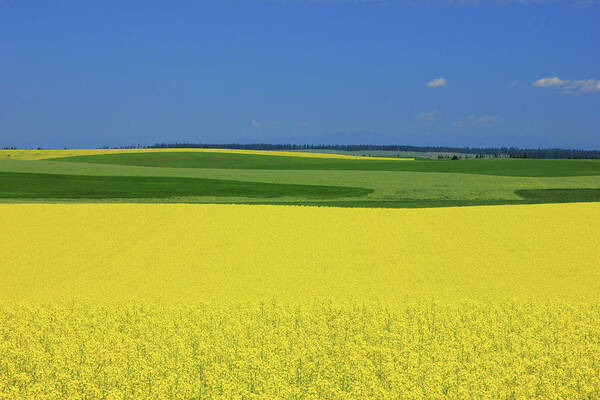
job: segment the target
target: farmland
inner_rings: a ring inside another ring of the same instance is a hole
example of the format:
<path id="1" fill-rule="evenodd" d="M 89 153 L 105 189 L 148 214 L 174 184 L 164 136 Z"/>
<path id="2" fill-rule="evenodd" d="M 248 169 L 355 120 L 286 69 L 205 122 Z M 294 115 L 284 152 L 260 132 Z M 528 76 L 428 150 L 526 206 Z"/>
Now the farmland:
<path id="1" fill-rule="evenodd" d="M 600 399 L 600 223 L 600 163 L 594 160 L 380 160 L 328 155 L 207 151 L 104 151 L 0 152 L 0 208 L 3 257 L 0 274 L 0 398 L 147 399 L 355 399 L 535 398 Z"/>
<path id="2" fill-rule="evenodd" d="M 264 152 L 180 149 L 176 150 L 162 149 L 158 150 L 123 150 L 53 151 L 0 151 L 0 190 L 4 190 L 0 198 L 10 198 L 12 202 L 24 197 L 29 201 L 76 201 L 147 202 L 243 203 L 256 203 L 361 207 L 427 207 L 469 205 L 600 201 L 600 162 L 596 160 L 467 160 L 453 161 L 365 158 L 331 154 L 275 153 Z M 40 174 L 49 174 L 68 185 L 76 175 L 92 176 L 90 185 L 99 181 L 114 182 L 115 190 L 99 195 L 88 187 L 86 196 L 85 182 L 77 194 L 52 184 L 53 192 L 37 189 L 49 184 Z M 212 179 L 214 186 L 233 188 L 213 191 L 203 184 L 192 179 Z M 122 180 L 110 177 L 128 177 L 132 184 L 118 185 Z M 141 195 L 135 187 L 153 185 Z M 17 179 L 9 173 L 32 174 Z M 290 185 L 285 189 L 263 184 Z M 246 182 L 246 192 L 240 189 L 241 182 Z M 323 197 L 315 196 L 316 191 L 323 191 Z M 174 185 L 181 189 L 172 193 Z M 562 189 L 560 193 L 546 189 Z"/>

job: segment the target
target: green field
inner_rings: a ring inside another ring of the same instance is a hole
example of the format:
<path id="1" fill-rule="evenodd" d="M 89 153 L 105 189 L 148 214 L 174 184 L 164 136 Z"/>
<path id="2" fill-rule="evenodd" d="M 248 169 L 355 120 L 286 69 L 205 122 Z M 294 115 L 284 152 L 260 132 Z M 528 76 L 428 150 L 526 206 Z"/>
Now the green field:
<path id="1" fill-rule="evenodd" d="M 0 172 L 0 198 L 16 198 L 31 199 L 48 197 L 69 199 L 154 198 L 163 198 L 194 196 L 235 196 L 253 198 L 271 198 L 288 197 L 312 199 L 327 199 L 358 196 L 363 196 L 373 191 L 372 189 L 341 186 L 326 186 L 251 182 L 227 180 L 192 178 L 170 178 L 160 177 L 65 175 L 22 173 Z"/>
<path id="2" fill-rule="evenodd" d="M 600 160 L 543 160 L 521 159 L 488 159 L 478 160 L 474 159 L 457 161 L 449 160 L 417 160 L 410 162 L 400 162 L 396 160 L 370 160 L 348 159 L 272 156 L 249 154 L 237 154 L 201 152 L 171 152 L 167 153 L 138 153 L 94 155 L 57 158 L 52 160 L 82 163 L 108 164 L 153 167 L 186 168 L 245 169 L 272 170 L 309 170 L 390 171 L 463 173 L 502 176 L 517 176 L 544 177 L 600 175 Z"/>
<path id="3" fill-rule="evenodd" d="M 114 154 L 69 157 L 34 161 L 0 159 L 0 202 L 170 202 L 280 204 L 296 204 L 353 207 L 433 207 L 470 205 L 600 201 L 600 160 L 471 159 L 467 160 L 418 160 L 414 161 L 339 159 L 210 152 L 174 152 Z"/>

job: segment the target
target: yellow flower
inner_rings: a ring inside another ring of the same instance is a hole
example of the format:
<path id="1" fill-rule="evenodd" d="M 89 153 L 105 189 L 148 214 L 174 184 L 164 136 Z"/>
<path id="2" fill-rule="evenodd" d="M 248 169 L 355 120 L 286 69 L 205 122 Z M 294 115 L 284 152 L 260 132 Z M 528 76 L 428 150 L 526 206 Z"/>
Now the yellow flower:
<path id="1" fill-rule="evenodd" d="M 564 398 L 600 398 L 600 281 L 598 274 L 600 224 L 591 224 L 600 214 L 600 204 L 577 204 L 401 210 L 205 205 L 0 205 L 2 257 L 0 277 L 0 399 L 176 399 L 331 399 Z"/>

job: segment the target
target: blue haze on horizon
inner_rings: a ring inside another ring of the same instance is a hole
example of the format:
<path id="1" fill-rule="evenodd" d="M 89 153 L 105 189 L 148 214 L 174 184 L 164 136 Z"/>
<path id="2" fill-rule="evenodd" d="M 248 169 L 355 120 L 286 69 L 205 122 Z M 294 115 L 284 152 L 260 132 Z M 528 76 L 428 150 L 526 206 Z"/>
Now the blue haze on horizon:
<path id="1" fill-rule="evenodd" d="M 470 1 L 345 1 L 341 0 L 219 1 L 16 1 L 0 0 L 0 146 L 73 148 L 183 142 L 196 143 L 265 142 L 269 143 L 322 142 L 416 145 L 554 147 L 600 149 L 600 3 L 596 1 L 526 0 Z"/>

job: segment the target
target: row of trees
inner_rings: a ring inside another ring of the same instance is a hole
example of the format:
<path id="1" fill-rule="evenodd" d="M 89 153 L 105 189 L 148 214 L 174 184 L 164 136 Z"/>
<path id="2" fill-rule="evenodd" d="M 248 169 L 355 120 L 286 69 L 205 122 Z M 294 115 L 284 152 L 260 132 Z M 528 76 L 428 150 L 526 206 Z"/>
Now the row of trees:
<path id="1" fill-rule="evenodd" d="M 269 144 L 265 143 L 249 144 L 239 144 L 235 143 L 223 144 L 172 143 L 161 143 L 148 146 L 141 145 L 112 147 L 106 146 L 101 148 L 125 149 L 136 148 L 218 148 L 260 150 L 332 150 L 352 152 L 371 151 L 414 152 L 428 152 L 469 154 L 476 158 L 522 158 L 545 159 L 600 159 L 600 150 L 586 150 L 551 148 L 542 148 L 534 149 L 511 147 L 502 147 L 496 148 L 492 147 L 484 148 L 433 146 L 372 145 L 329 145 L 321 144 L 315 145 L 301 144 Z M 4 150 L 16 150 L 18 147 L 3 147 Z"/>
<path id="2" fill-rule="evenodd" d="M 534 149 L 511 147 L 501 147 L 497 148 L 491 147 L 485 148 L 430 146 L 373 145 L 321 145 L 273 144 L 260 143 L 256 144 L 223 144 L 161 143 L 146 147 L 150 148 L 223 148 L 257 150 L 320 150 L 357 151 L 389 151 L 457 153 L 471 154 L 478 158 L 487 158 L 491 157 L 504 158 L 561 159 L 567 158 L 576 159 L 600 159 L 600 150 L 586 150 L 551 148 L 542 148 Z"/>

